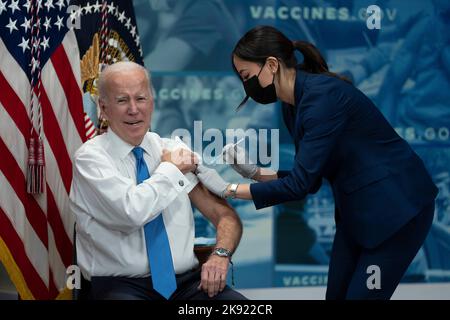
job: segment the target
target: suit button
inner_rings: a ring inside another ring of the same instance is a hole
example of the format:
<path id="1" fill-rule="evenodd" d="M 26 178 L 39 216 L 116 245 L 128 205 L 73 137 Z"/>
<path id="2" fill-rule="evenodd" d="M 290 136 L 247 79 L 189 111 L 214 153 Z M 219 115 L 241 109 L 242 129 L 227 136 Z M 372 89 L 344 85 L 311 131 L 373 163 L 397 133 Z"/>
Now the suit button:
<path id="1" fill-rule="evenodd" d="M 181 180 L 180 179 L 179 184 L 181 187 L 184 186 L 184 182 L 185 181 Z"/>

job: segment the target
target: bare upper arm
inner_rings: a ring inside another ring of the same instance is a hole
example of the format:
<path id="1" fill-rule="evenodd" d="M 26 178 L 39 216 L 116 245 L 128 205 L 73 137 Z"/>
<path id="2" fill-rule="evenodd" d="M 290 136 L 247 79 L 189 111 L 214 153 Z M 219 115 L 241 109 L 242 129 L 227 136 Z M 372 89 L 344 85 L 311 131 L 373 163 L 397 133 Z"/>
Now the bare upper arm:
<path id="1" fill-rule="evenodd" d="M 190 199 L 193 205 L 209 220 L 210 220 L 216 227 L 220 218 L 226 215 L 230 215 L 237 216 L 234 210 L 225 200 L 220 198 L 209 192 L 207 188 L 203 184 L 199 183 L 192 190 L 189 194 Z"/>

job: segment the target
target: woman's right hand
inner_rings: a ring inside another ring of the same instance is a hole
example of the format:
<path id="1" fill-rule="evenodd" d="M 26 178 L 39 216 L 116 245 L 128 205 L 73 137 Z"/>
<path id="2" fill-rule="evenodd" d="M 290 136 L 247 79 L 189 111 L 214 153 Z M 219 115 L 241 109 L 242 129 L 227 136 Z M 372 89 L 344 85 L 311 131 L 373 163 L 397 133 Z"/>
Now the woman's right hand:
<path id="1" fill-rule="evenodd" d="M 252 163 L 247 157 L 245 150 L 237 145 L 231 144 L 226 144 L 223 149 L 223 159 L 225 163 L 231 165 L 232 168 L 243 177 L 250 179 L 254 177 L 257 173 L 259 168 L 257 165 Z"/>
<path id="2" fill-rule="evenodd" d="M 200 181 L 207 189 L 221 198 L 225 198 L 227 189 L 230 183 L 226 182 L 217 172 L 216 170 L 212 169 L 200 164 L 196 169 L 195 173 Z"/>

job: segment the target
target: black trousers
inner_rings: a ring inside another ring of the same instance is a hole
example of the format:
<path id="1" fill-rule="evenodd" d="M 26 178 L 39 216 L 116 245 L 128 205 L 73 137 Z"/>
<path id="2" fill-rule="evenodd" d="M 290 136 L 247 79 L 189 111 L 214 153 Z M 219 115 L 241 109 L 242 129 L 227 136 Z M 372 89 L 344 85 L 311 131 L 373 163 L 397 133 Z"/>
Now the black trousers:
<path id="1" fill-rule="evenodd" d="M 96 300 L 166 300 L 158 292 L 153 289 L 151 277 L 140 278 L 112 277 L 92 277 L 89 298 Z M 202 290 L 197 290 L 200 283 L 200 270 L 193 270 L 177 276 L 177 289 L 172 295 L 169 300 L 247 300 L 243 295 L 227 286 L 215 296 L 211 298 Z"/>
<path id="2" fill-rule="evenodd" d="M 337 225 L 336 233 L 332 250 L 329 268 L 326 299 L 390 299 L 401 279 L 423 243 L 430 229 L 434 214 L 434 201 L 427 206 L 416 216 L 392 236 L 375 248 L 367 249 L 359 246 Z M 376 289 L 368 284 L 369 277 L 375 274 L 373 266 L 379 267 L 381 287 Z"/>

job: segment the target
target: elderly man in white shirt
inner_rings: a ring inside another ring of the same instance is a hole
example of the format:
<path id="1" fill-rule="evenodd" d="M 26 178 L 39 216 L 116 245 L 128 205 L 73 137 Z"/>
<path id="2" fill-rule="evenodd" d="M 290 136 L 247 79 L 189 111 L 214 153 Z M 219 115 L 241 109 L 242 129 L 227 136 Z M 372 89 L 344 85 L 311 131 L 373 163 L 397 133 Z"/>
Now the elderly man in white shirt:
<path id="1" fill-rule="evenodd" d="M 107 67 L 101 74 L 99 81 L 99 104 L 109 123 L 108 132 L 85 143 L 75 154 L 72 186 L 70 196 L 72 210 L 76 217 L 76 232 L 77 262 L 85 278 L 91 282 L 90 297 L 94 299 L 142 299 L 146 300 L 165 299 L 246 299 L 242 295 L 227 286 L 226 279 L 229 262 L 242 236 L 242 224 L 235 212 L 225 201 L 213 195 L 201 184 L 193 173 L 197 167 L 198 159 L 182 142 L 162 138 L 149 130 L 154 103 L 149 76 L 144 67 L 132 62 L 120 62 Z M 191 201 L 217 228 L 216 250 L 200 268 L 194 252 L 194 223 Z M 159 225 L 148 230 L 149 225 Z"/>

